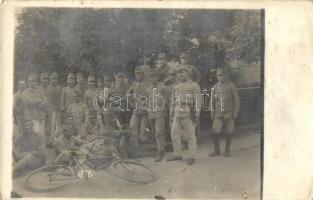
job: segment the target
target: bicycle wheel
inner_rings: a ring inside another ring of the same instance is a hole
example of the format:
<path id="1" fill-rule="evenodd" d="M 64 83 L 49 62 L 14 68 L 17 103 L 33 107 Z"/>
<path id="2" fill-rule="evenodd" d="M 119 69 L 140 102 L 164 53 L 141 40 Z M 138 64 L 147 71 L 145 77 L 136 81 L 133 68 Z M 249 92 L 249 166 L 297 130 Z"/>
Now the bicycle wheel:
<path id="1" fill-rule="evenodd" d="M 135 161 L 123 160 L 119 160 L 117 161 L 112 163 L 111 166 L 110 171 L 115 175 L 123 180 L 135 183 L 146 184 L 153 182 L 157 179 L 155 174 L 150 168 L 143 164 L 139 163 Z"/>
<path id="2" fill-rule="evenodd" d="M 59 189 L 66 185 L 66 184 L 70 183 L 70 181 L 76 178 L 76 174 L 74 170 L 70 167 L 61 165 L 48 165 L 50 166 L 45 166 L 37 169 L 31 172 L 27 177 L 24 184 L 26 188 L 34 192 L 45 192 L 54 190 Z"/>

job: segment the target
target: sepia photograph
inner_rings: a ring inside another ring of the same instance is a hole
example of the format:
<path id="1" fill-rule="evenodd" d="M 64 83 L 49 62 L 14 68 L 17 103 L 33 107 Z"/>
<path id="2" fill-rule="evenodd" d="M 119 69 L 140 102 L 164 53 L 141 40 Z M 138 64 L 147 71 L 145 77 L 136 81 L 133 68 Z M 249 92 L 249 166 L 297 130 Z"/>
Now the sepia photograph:
<path id="1" fill-rule="evenodd" d="M 12 198 L 121 198 L 166 199 L 261 199 L 263 182 L 264 66 L 264 26 L 265 10 L 256 9 L 118 8 L 25 7 L 15 9 L 14 50 L 14 80 L 12 152 Z"/>

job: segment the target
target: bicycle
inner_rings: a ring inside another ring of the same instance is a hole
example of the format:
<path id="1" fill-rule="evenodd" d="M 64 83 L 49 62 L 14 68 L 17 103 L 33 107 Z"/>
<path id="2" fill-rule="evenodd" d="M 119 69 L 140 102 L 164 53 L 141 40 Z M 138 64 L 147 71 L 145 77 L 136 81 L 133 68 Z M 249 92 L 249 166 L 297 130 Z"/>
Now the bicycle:
<path id="1" fill-rule="evenodd" d="M 127 160 L 123 160 L 113 153 L 112 152 L 112 157 L 108 157 L 88 158 L 86 156 L 77 154 L 77 152 L 71 152 L 76 155 L 73 155 L 69 166 L 63 165 L 50 165 L 39 168 L 31 172 L 27 177 L 24 184 L 26 188 L 34 192 L 46 192 L 55 190 L 60 189 L 71 182 L 76 179 L 80 179 L 87 180 L 93 176 L 98 172 L 103 170 L 111 172 L 114 175 L 126 181 L 138 184 L 146 184 L 151 183 L 157 180 L 156 174 L 147 166 L 143 164 L 136 161 Z M 91 162 L 98 159 L 109 159 L 111 160 L 100 165 L 96 166 Z"/>

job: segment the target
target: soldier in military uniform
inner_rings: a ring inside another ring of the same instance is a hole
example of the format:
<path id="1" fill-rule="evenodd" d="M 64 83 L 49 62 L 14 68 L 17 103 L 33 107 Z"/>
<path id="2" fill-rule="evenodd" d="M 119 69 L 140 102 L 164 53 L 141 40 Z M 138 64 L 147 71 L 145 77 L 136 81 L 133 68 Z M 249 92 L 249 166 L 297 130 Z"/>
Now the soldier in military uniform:
<path id="1" fill-rule="evenodd" d="M 216 156 L 220 155 L 219 142 L 219 135 L 222 131 L 223 127 L 225 128 L 226 138 L 225 152 L 224 157 L 230 157 L 231 135 L 234 129 L 234 122 L 237 117 L 239 112 L 240 102 L 237 89 L 233 82 L 228 80 L 227 71 L 223 68 L 217 68 L 217 77 L 218 81 L 213 87 L 212 97 L 213 97 L 212 101 L 211 112 L 211 118 L 213 121 L 213 128 L 212 126 L 213 131 L 214 151 L 209 156 Z"/>
<path id="2" fill-rule="evenodd" d="M 149 94 L 149 118 L 151 127 L 153 132 L 154 132 L 157 145 L 158 154 L 156 159 L 154 161 L 158 162 L 162 161 L 164 156 L 165 138 L 165 121 L 167 113 L 167 108 L 166 110 L 168 99 L 169 93 L 166 87 L 160 82 L 159 82 L 161 74 L 158 70 L 152 70 L 154 71 L 150 71 L 150 77 L 151 87 L 148 94 Z"/>
<path id="3" fill-rule="evenodd" d="M 85 80 L 84 75 L 82 72 L 78 72 L 76 75 L 76 79 L 77 83 L 76 87 L 80 89 L 82 94 L 82 98 L 83 97 L 85 92 L 88 88 L 87 84 Z"/>
<path id="4" fill-rule="evenodd" d="M 182 149 L 181 138 L 187 142 L 189 153 L 186 157 L 185 161 L 189 166 L 195 162 L 195 155 L 197 148 L 197 143 L 195 133 L 196 126 L 199 121 L 199 116 L 201 108 L 202 102 L 201 96 L 200 89 L 199 85 L 190 79 L 189 73 L 189 69 L 185 66 L 181 66 L 178 70 L 178 82 L 174 89 L 174 94 L 171 106 L 170 112 L 170 116 L 172 123 L 171 136 L 174 150 L 174 154 L 166 160 L 169 161 L 182 160 Z"/>
<path id="5" fill-rule="evenodd" d="M 135 77 L 136 81 L 134 82 L 130 88 L 128 93 L 133 93 L 130 95 L 133 101 L 133 112 L 130 123 L 130 127 L 133 135 L 144 135 L 146 127 L 147 129 L 148 127 L 149 122 L 148 115 L 148 105 L 146 104 L 148 100 L 148 89 L 145 82 L 144 81 L 144 72 L 142 68 L 140 67 L 136 67 L 135 70 Z M 138 149 L 140 142 L 139 137 L 134 136 L 134 144 L 136 148 L 137 149 Z"/>
<path id="6" fill-rule="evenodd" d="M 89 110 L 94 110 L 95 108 L 94 102 L 96 97 L 99 93 L 99 91 L 96 87 L 96 79 L 94 75 L 89 75 L 87 81 L 88 85 L 88 89 L 85 91 L 84 96 L 84 102 L 88 109 Z"/>
<path id="7" fill-rule="evenodd" d="M 180 63 L 178 67 L 182 67 L 183 66 L 187 68 L 188 68 L 189 74 L 190 72 L 191 80 L 193 81 L 199 84 L 200 83 L 201 75 L 201 74 L 198 68 L 197 68 L 193 65 L 189 64 L 189 56 L 186 52 L 182 52 L 180 55 Z"/>
<path id="8" fill-rule="evenodd" d="M 81 101 L 81 92 L 80 90 L 76 90 L 74 94 L 74 97 L 75 101 L 71 104 L 68 106 L 67 113 L 71 114 L 73 116 L 73 120 L 76 128 L 79 132 L 79 136 L 85 135 L 84 134 L 82 127 L 85 122 L 86 122 L 88 114 L 88 109 L 86 105 Z"/>
<path id="9" fill-rule="evenodd" d="M 105 104 L 105 108 L 102 112 L 102 114 L 104 122 L 105 132 L 110 133 L 113 131 L 113 120 L 115 117 L 115 111 L 119 108 L 115 106 L 117 105 L 112 104 L 112 101 L 114 101 L 114 95 L 116 95 L 115 80 L 115 78 L 113 74 L 107 73 L 104 78 L 105 87 L 103 92 L 104 96 Z"/>
<path id="10" fill-rule="evenodd" d="M 75 91 L 81 91 L 79 87 L 75 87 L 75 74 L 73 73 L 69 73 L 67 77 L 67 86 L 62 88 L 61 101 L 61 110 L 65 112 L 67 111 L 69 105 L 73 103 L 74 101 L 74 97 Z"/>
<path id="11" fill-rule="evenodd" d="M 42 74 L 41 72 L 40 79 L 40 84 L 39 88 L 43 91 L 41 92 L 44 93 L 46 95 L 47 88 L 49 84 L 49 74 L 47 72 L 43 72 Z"/>
<path id="12" fill-rule="evenodd" d="M 91 141 L 96 138 L 104 135 L 104 127 L 101 119 L 101 115 L 97 114 L 98 113 L 94 110 L 89 110 L 88 115 L 88 117 L 85 123 L 83 128 L 84 130 L 84 134 L 81 138 L 88 141 Z"/>
<path id="13" fill-rule="evenodd" d="M 57 73 L 53 72 L 50 76 L 51 83 L 50 84 L 47 88 L 47 90 L 46 94 L 49 105 L 50 125 L 51 136 L 54 138 L 55 137 L 60 133 L 61 129 L 61 100 L 62 88 L 59 84 L 59 77 Z"/>
<path id="14" fill-rule="evenodd" d="M 27 87 L 26 81 L 22 79 L 19 79 L 17 83 L 17 90 L 15 94 L 14 93 L 13 111 L 14 120 L 13 135 L 14 138 L 18 136 L 21 132 L 22 127 L 22 123 L 24 116 L 25 112 L 24 114 L 25 109 L 24 106 L 22 99 L 22 96 L 24 91 Z"/>
<path id="15" fill-rule="evenodd" d="M 103 91 L 104 87 L 104 80 L 102 75 L 98 75 L 97 78 L 97 88 L 99 91 Z"/>
<path id="16" fill-rule="evenodd" d="M 160 73 L 161 75 L 160 74 L 161 78 L 161 81 L 164 81 L 167 77 L 167 73 L 168 73 L 170 68 L 168 64 L 168 58 L 166 54 L 164 52 L 160 52 L 158 56 L 158 62 L 156 66 L 156 67 Z"/>
<path id="17" fill-rule="evenodd" d="M 21 135 L 17 137 L 14 141 L 13 146 L 13 160 L 14 158 L 13 167 L 13 174 L 14 178 L 19 172 L 22 172 L 28 168 L 28 170 L 31 169 L 35 169 L 43 165 L 44 165 L 45 157 L 43 151 L 44 153 L 44 147 L 45 145 L 41 137 L 40 137 L 35 133 L 34 133 L 32 120 L 28 119 L 29 118 L 24 118 L 22 121 L 23 127 Z"/>
<path id="18" fill-rule="evenodd" d="M 172 96 L 174 93 L 174 88 L 177 83 L 177 68 L 171 67 L 168 73 L 167 79 L 162 83 L 167 87 L 168 95 L 168 101 L 166 119 L 166 128 L 165 135 L 166 147 L 167 149 L 171 149 L 172 148 L 171 135 L 171 128 L 172 124 L 170 124 L 169 114 L 170 108 L 169 110 L 169 105 L 171 105 Z"/>
<path id="19" fill-rule="evenodd" d="M 22 95 L 22 99 L 25 110 L 25 116 L 33 121 L 33 127 L 35 132 L 40 136 L 43 141 L 47 141 L 45 139 L 46 135 L 45 130 L 45 122 L 48 109 L 47 107 L 48 107 L 46 96 L 42 93 L 42 90 L 38 87 L 39 85 L 38 75 L 33 73 L 28 76 L 28 81 L 29 87 L 24 91 Z"/>

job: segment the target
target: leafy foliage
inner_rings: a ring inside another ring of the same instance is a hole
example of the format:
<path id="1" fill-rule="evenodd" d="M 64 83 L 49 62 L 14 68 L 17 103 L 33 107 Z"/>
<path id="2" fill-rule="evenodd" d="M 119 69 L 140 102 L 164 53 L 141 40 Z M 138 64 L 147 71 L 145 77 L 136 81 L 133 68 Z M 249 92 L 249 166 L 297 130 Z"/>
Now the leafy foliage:
<path id="1" fill-rule="evenodd" d="M 187 50 L 191 55 L 193 63 L 204 71 L 213 66 L 214 60 L 214 49 L 210 46 L 212 35 L 218 35 L 220 44 L 225 43 L 222 48 L 226 50 L 244 45 L 240 50 L 241 58 L 257 60 L 259 53 L 260 23 L 260 14 L 256 11 L 197 10 L 143 9 L 101 9 L 39 8 L 26 8 L 18 17 L 18 25 L 16 30 L 15 47 L 15 77 L 19 78 L 32 71 L 38 72 L 45 71 L 56 71 L 64 75 L 71 71 L 79 71 L 103 73 L 108 71 L 118 72 L 116 71 L 130 72 L 132 67 L 138 64 L 138 60 L 145 56 L 156 60 L 158 52 L 165 51 L 173 61 L 177 61 L 179 53 Z"/>

